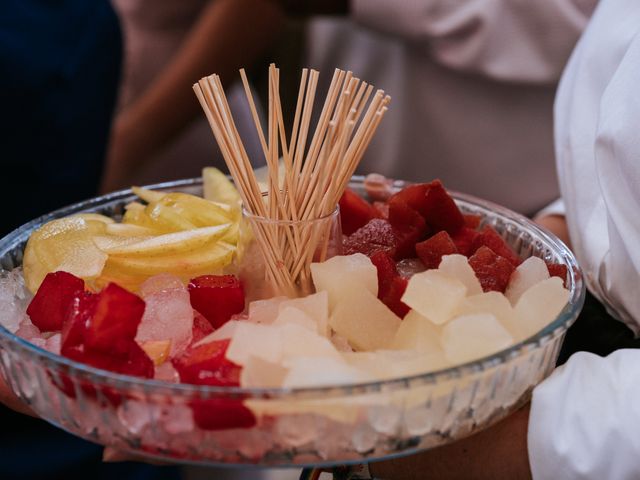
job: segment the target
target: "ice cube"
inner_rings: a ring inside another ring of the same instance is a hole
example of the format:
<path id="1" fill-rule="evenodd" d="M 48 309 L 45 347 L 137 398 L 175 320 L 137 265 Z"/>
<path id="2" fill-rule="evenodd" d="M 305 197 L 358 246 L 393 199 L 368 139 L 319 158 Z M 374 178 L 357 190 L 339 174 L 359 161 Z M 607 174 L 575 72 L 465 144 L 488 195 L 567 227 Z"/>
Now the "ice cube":
<path id="1" fill-rule="evenodd" d="M 549 278 L 548 270 L 545 262 L 541 259 L 537 257 L 530 257 L 519 265 L 512 274 L 506 289 L 505 296 L 510 300 L 511 304 L 515 306 L 522 294 L 531 287 L 540 282 Z"/>
<path id="2" fill-rule="evenodd" d="M 437 270 L 430 270 L 414 275 L 409 281 L 407 288 L 401 299 L 408 306 L 438 325 L 445 323 L 450 320 L 459 304 L 465 297 L 467 290 L 466 286 L 459 280 L 451 277 Z"/>
<path id="3" fill-rule="evenodd" d="M 352 347 L 358 350 L 373 350 L 383 348 L 390 344 L 401 322 L 400 318 L 395 315 L 391 310 L 369 291 L 364 288 L 354 288 L 349 297 L 342 299 L 336 306 L 329 320 L 329 324 L 333 330 L 348 341 Z"/>
<path id="4" fill-rule="evenodd" d="M 168 274 L 162 274 L 150 278 L 141 285 L 140 292 L 146 303 L 144 314 L 136 335 L 136 342 L 141 343 L 152 340 L 171 340 L 171 357 L 175 356 L 184 350 L 191 343 L 193 324 L 193 310 L 191 306 L 189 292 L 180 279 Z"/>
<path id="5" fill-rule="evenodd" d="M 563 287 L 563 280 L 557 277 L 552 277 L 538 283 L 522 294 L 515 307 L 516 319 L 520 337 L 518 340 L 523 340 L 536 333 L 542 329 L 555 319 L 567 303 L 569 298 L 569 291 Z"/>
<path id="6" fill-rule="evenodd" d="M 25 315 L 26 309 L 32 297 L 31 293 L 26 289 L 21 268 L 18 268 L 11 271 L 0 271 L 0 306 L 0 324 L 12 333 L 16 333 Z"/>
<path id="7" fill-rule="evenodd" d="M 317 333 L 317 325 L 313 318 L 312 318 L 303 311 L 292 306 L 289 306 L 281 310 L 273 324 L 279 326 L 289 324 L 295 324 Z"/>
<path id="8" fill-rule="evenodd" d="M 264 360 L 277 363 L 281 360 L 283 348 L 281 332 L 279 327 L 268 325 L 264 325 L 248 322 L 239 322 L 235 330 L 226 354 L 226 358 L 241 366 L 245 365 L 251 356 L 255 356 Z"/>
<path id="9" fill-rule="evenodd" d="M 494 315 L 488 314 L 464 315 L 454 318 L 443 327 L 441 341 L 447 360 L 454 364 L 464 363 L 490 355 L 506 348 L 513 344 L 514 340 L 505 327 L 501 325 Z"/>
<path id="10" fill-rule="evenodd" d="M 346 256 L 335 256 L 322 263 L 312 263 L 310 267 L 316 291 L 327 291 L 331 310 L 341 299 L 349 299 L 354 291 L 365 289 L 377 297 L 378 291 L 377 269 L 368 257 L 360 253 Z"/>
<path id="11" fill-rule="evenodd" d="M 328 317 L 328 312 L 329 306 L 328 299 L 328 295 L 326 291 L 321 291 L 321 292 L 296 299 L 288 299 L 279 304 L 279 311 L 281 312 L 288 307 L 294 307 L 300 309 L 315 321 L 318 333 L 325 336 L 329 336 Z"/>
<path id="12" fill-rule="evenodd" d="M 361 383 L 373 380 L 372 376 L 362 371 L 347 364 L 343 360 L 327 357 L 298 357 L 291 361 L 289 370 L 283 382 L 283 387 L 305 387 L 348 384 Z"/>
<path id="13" fill-rule="evenodd" d="M 35 326 L 27 316 L 24 316 L 15 334 L 19 336 L 24 339 L 34 343 L 34 340 L 45 340 L 42 334 L 39 329 Z M 43 344 L 38 346 L 43 346 L 44 342 Z"/>
<path id="14" fill-rule="evenodd" d="M 253 322 L 267 325 L 273 323 L 278 315 L 280 304 L 289 299 L 285 296 L 279 296 L 264 300 L 259 300 L 251 302 L 248 309 L 249 313 L 249 320 Z"/>
<path id="15" fill-rule="evenodd" d="M 425 352 L 437 352 L 442 350 L 439 341 L 440 332 L 438 327 L 432 322 L 418 313 L 413 309 L 402 321 L 389 348 L 400 350 L 413 350 Z"/>
<path id="16" fill-rule="evenodd" d="M 240 386 L 247 388 L 259 388 L 280 387 L 287 373 L 287 369 L 281 365 L 276 363 L 270 362 L 258 357 L 250 356 L 243 368 L 240 375 Z"/>
<path id="17" fill-rule="evenodd" d="M 482 293 L 482 287 L 474 271 L 469 264 L 467 257 L 458 254 L 444 255 L 437 270 L 453 278 L 460 280 L 467 288 L 467 295 L 474 295 Z"/>
<path id="18" fill-rule="evenodd" d="M 396 265 L 399 275 L 403 277 L 408 279 L 414 275 L 418 273 L 424 272 L 426 268 L 422 261 L 418 258 L 408 258 L 399 261 Z"/>

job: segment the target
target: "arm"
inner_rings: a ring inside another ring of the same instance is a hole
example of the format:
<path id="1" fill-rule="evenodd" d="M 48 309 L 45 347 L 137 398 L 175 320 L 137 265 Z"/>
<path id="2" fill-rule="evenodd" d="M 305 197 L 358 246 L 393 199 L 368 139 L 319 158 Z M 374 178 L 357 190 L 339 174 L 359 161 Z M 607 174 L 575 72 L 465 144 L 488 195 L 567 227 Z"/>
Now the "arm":
<path id="1" fill-rule="evenodd" d="M 251 63 L 271 42 L 279 31 L 284 17 L 280 6 L 275 2 L 264 0 L 214 0 L 206 7 L 176 55 L 163 72 L 140 98 L 118 116 L 114 125 L 102 190 L 108 191 L 122 186 L 128 175 L 174 138 L 194 119 L 200 114 L 200 108 L 191 87 L 198 79 L 215 71 L 227 83 L 234 79 L 237 68 Z"/>
<path id="2" fill-rule="evenodd" d="M 557 81 L 574 45 L 585 26 L 597 0 L 547 0 L 525 1 L 501 0 L 472 0 L 460 1 L 438 0 L 407 0 L 402 2 L 385 0 L 352 0 L 351 10 L 354 18 L 365 26 L 399 37 L 416 46 L 424 49 L 439 62 L 451 68 L 481 74 L 497 80 L 549 84 Z"/>

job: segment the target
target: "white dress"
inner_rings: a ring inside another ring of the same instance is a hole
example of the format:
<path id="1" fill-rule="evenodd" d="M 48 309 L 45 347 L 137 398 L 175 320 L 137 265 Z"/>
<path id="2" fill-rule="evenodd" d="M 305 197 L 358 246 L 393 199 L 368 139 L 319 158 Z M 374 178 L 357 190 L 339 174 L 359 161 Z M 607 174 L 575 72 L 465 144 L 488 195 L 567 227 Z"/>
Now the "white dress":
<path id="1" fill-rule="evenodd" d="M 640 4 L 637 0 L 603 0 L 574 52 L 560 84 L 555 111 L 556 154 L 561 188 L 574 250 L 583 268 L 588 287 L 607 307 L 612 314 L 638 333 L 640 321 Z M 620 350 L 605 358 L 583 353 L 575 355 L 534 391 L 529 428 L 529 456 L 534 479 L 639 479 L 640 473 L 640 350 Z"/>

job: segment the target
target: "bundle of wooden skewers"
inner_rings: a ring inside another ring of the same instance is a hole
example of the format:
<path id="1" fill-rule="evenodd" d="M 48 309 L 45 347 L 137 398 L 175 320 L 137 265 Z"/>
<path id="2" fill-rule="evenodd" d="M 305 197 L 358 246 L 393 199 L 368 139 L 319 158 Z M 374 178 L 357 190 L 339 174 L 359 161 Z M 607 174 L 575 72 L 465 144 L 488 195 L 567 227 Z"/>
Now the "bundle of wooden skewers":
<path id="1" fill-rule="evenodd" d="M 387 109 L 391 98 L 380 89 L 373 94 L 373 87 L 349 73 L 336 68 L 313 135 L 309 137 L 311 120 L 319 72 L 303 68 L 291 132 L 288 140 L 281 106 L 279 70 L 272 64 L 269 69 L 268 115 L 266 137 L 244 69 L 239 71 L 268 168 L 268 188 L 266 192 L 261 191 L 250 161 L 233 119 L 219 76 L 215 74 L 201 79 L 193 88 L 206 115 L 230 172 L 242 198 L 244 209 L 264 258 L 268 279 L 278 293 L 290 296 L 311 293 L 310 265 L 312 261 L 323 261 L 326 256 L 330 233 L 338 203 Z"/>

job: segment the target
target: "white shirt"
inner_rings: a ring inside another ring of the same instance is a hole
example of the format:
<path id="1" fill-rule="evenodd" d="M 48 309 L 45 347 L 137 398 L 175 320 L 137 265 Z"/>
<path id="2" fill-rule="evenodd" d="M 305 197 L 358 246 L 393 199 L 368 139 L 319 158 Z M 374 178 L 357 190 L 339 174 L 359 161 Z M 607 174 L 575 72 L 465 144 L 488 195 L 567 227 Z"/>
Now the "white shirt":
<path id="1" fill-rule="evenodd" d="M 325 19 L 313 21 L 308 31 L 306 59 L 309 65 L 322 71 L 320 93 L 327 87 L 334 67 L 350 69 L 359 77 L 386 91 L 392 98 L 391 106 L 363 160 L 361 170 L 417 181 L 428 181 L 440 177 L 449 188 L 491 200 L 527 214 L 532 214 L 556 198 L 559 193 L 555 173 L 552 132 L 552 106 L 558 79 L 578 38 L 585 26 L 597 0 L 351 0 L 352 21 Z"/>
<path id="2" fill-rule="evenodd" d="M 561 81 L 556 102 L 555 115 L 556 152 L 560 182 L 573 247 L 583 269 L 588 287 L 612 313 L 638 333 L 640 322 L 640 4 L 637 0 L 603 0 L 573 54 Z M 529 456 L 534 479 L 640 479 L 640 350 L 623 350 L 604 358 L 584 353 L 575 355 L 534 391 L 529 428 Z"/>

